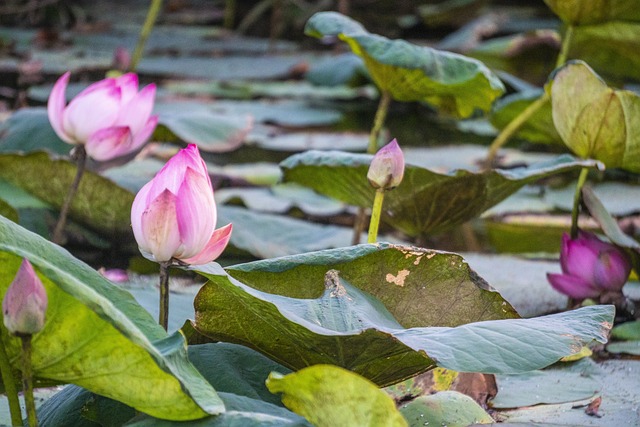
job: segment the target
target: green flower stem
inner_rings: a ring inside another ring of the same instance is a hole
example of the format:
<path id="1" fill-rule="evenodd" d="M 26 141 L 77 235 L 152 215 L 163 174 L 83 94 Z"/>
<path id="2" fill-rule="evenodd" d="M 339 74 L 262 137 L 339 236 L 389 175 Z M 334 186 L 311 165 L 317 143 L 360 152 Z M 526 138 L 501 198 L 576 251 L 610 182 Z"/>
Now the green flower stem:
<path id="1" fill-rule="evenodd" d="M 563 38 L 560 52 L 557 58 L 556 64 L 556 68 L 560 67 L 560 66 L 564 65 L 567 59 L 569 49 L 572 41 L 574 29 L 573 25 L 569 25 L 567 28 Z"/>
<path id="2" fill-rule="evenodd" d="M 23 385 L 23 389 L 29 427 L 36 427 L 38 424 L 36 413 L 35 403 L 33 393 L 33 381 L 31 360 L 32 356 L 31 335 L 20 336 L 22 343 L 22 363 Z"/>
<path id="3" fill-rule="evenodd" d="M 490 168 L 493 163 L 498 152 L 519 129 L 541 108 L 551 99 L 545 90 L 542 96 L 532 103 L 509 123 L 498 135 L 493 141 L 490 146 L 486 161 L 487 168 Z"/>
<path id="4" fill-rule="evenodd" d="M 58 221 L 54 229 L 52 237 L 52 241 L 57 244 L 61 245 L 65 243 L 64 229 L 65 229 L 67 217 L 74 197 L 77 191 L 86 166 L 86 160 L 87 158 L 86 151 L 83 145 L 78 145 L 73 149 L 71 157 L 77 162 L 77 169 L 75 177 L 70 187 L 65 199 L 62 204 Z"/>
<path id="5" fill-rule="evenodd" d="M 374 200 L 368 234 L 368 243 L 374 243 L 377 241 L 379 225 L 380 221 L 384 197 L 384 190 L 380 189 L 376 189 L 376 194 Z"/>
<path id="6" fill-rule="evenodd" d="M 571 238 L 574 239 L 578 236 L 578 222 L 580 206 L 582 195 L 581 191 L 586 181 L 589 172 L 589 168 L 583 167 L 581 170 L 576 187 L 574 195 L 572 213 L 571 232 Z"/>
<path id="7" fill-rule="evenodd" d="M 169 300 L 169 268 L 172 262 L 160 262 L 160 273 L 159 284 L 160 288 L 159 323 L 166 331 L 168 328 Z"/>
<path id="8" fill-rule="evenodd" d="M 374 122 L 373 126 L 370 132 L 369 143 L 367 153 L 371 154 L 375 154 L 377 152 L 379 135 L 382 128 L 386 119 L 391 98 L 391 94 L 387 91 L 382 90 L 377 110 L 375 115 Z"/>
<path id="9" fill-rule="evenodd" d="M 22 417 L 17 388 L 13 379 L 13 375 L 8 357 L 6 353 L 4 345 L 0 345 L 0 375 L 2 379 L 7 397 L 10 413 L 12 426 L 23 426 Z"/>
<path id="10" fill-rule="evenodd" d="M 152 0 L 152 1 L 138 39 L 130 64 L 129 71 L 135 71 L 142 57 L 145 44 L 154 26 L 162 6 L 162 0 Z"/>
<path id="11" fill-rule="evenodd" d="M 391 98 L 391 94 L 387 91 L 382 91 L 371 131 L 370 130 L 369 144 L 367 149 L 367 153 L 374 154 L 377 152 L 379 135 L 386 119 Z M 352 244 L 355 245 L 359 243 L 361 234 L 364 229 L 366 217 L 365 212 L 365 208 L 360 207 L 358 210 L 354 223 L 354 232 L 352 240 Z"/>
<path id="12" fill-rule="evenodd" d="M 232 30 L 234 24 L 236 12 L 236 0 L 226 0 L 224 13 L 224 17 L 223 24 L 224 28 L 228 30 Z"/>

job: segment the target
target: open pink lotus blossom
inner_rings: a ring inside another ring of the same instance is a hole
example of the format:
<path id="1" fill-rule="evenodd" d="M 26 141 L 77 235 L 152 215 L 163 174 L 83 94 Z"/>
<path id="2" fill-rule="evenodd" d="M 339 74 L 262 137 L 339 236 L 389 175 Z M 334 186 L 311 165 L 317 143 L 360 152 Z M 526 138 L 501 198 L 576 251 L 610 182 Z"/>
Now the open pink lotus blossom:
<path id="1" fill-rule="evenodd" d="M 367 177 L 372 186 L 377 189 L 388 190 L 395 188 L 399 185 L 403 178 L 405 166 L 404 156 L 395 138 L 390 143 L 381 148 L 375 155 L 368 170 Z"/>
<path id="2" fill-rule="evenodd" d="M 626 282 L 630 273 L 631 267 L 630 259 L 622 249 L 612 244 L 601 241 L 598 237 L 591 233 L 580 231 L 577 239 L 572 239 L 565 233 L 562 238 L 562 244 L 560 256 L 562 274 L 547 274 L 548 279 L 554 289 L 574 299 L 581 300 L 588 298 L 596 298 L 604 293 L 614 291 L 620 291 Z"/>
<path id="3" fill-rule="evenodd" d="M 51 125 L 58 136 L 68 144 L 84 145 L 87 155 L 98 161 L 105 161 L 134 152 L 143 145 L 153 132 L 157 124 L 158 118 L 151 115 L 154 103 L 156 89 L 155 84 L 151 84 L 138 91 L 138 76 L 130 72 L 117 78 L 108 78 L 90 85 L 75 97 L 66 105 L 65 93 L 71 73 L 67 72 L 57 80 L 48 99 L 48 114 Z"/>
<path id="4" fill-rule="evenodd" d="M 206 166 L 200 155 L 196 145 L 191 144 L 174 155 L 151 181 L 144 186 L 136 196 L 132 207 L 131 218 L 134 235 L 143 255 L 157 262 L 166 262 L 172 260 L 178 260 L 187 264 L 205 264 L 217 258 L 228 244 L 232 230 L 232 223 L 215 230 L 217 212 L 211 183 Z"/>
<path id="5" fill-rule="evenodd" d="M 14 335 L 32 335 L 40 331 L 44 326 L 48 300 L 45 288 L 29 261 L 24 259 L 13 281 L 7 290 L 3 300 L 2 305 L 4 324 L 8 331 Z"/>

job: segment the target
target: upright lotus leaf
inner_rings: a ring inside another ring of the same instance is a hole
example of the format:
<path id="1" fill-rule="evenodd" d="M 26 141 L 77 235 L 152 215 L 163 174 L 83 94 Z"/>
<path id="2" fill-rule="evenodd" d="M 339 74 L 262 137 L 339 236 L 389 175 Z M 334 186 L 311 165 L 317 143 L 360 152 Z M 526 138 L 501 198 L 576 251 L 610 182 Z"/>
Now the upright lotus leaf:
<path id="1" fill-rule="evenodd" d="M 272 393 L 282 393 L 282 402 L 291 410 L 303 416 L 316 427 L 353 426 L 372 427 L 408 427 L 407 422 L 396 408 L 395 404 L 392 398 L 374 384 L 354 373 L 332 365 L 315 365 L 285 376 L 276 372 L 271 373 L 266 382 L 267 386 Z"/>
<path id="2" fill-rule="evenodd" d="M 567 64 L 558 70 L 546 89 L 551 93 L 553 121 L 559 134 L 567 146 L 580 157 L 600 160 L 608 167 L 619 167 L 635 172 L 640 171 L 640 97 L 633 92 L 609 88 L 603 80 L 583 61 L 575 61 Z"/>
<path id="3" fill-rule="evenodd" d="M 335 270 L 327 270 L 324 280 L 325 292 L 318 299 L 297 299 L 259 291 L 229 276 L 221 268 L 211 265 L 195 270 L 209 278 L 195 299 L 196 317 L 195 326 L 198 331 L 214 339 L 236 342 L 253 348 L 295 371 L 316 364 L 332 364 L 354 371 L 381 386 L 393 384 L 439 365 L 448 369 L 465 372 L 506 373 L 524 372 L 544 367 L 578 351 L 591 340 L 605 342 L 613 321 L 614 306 L 594 306 L 559 314 L 531 319 L 511 319 L 477 322 L 454 327 L 415 327 L 405 330 L 379 301 L 370 294 L 353 286 Z M 414 303 L 426 311 L 435 308 L 435 304 L 415 298 Z"/>
<path id="4" fill-rule="evenodd" d="M 42 107 L 35 108 L 25 108 L 18 110 L 14 113 L 0 125 L 0 152 L 5 153 L 14 152 L 26 153 L 43 150 L 54 153 L 64 155 L 69 153 L 72 146 L 61 140 L 54 131 L 50 124 L 46 108 Z"/>
<path id="5" fill-rule="evenodd" d="M 425 102 L 446 113 L 459 117 L 469 117 L 477 109 L 488 111 L 495 99 L 506 91 L 500 80 L 481 62 L 461 55 L 412 44 L 402 40 L 390 40 L 384 37 L 367 32 L 362 25 L 345 16 L 335 12 L 320 12 L 311 17 L 305 26 L 305 34 L 316 37 L 336 36 L 348 43 L 353 52 L 363 58 L 366 67 L 377 86 L 398 101 L 418 101 Z"/>
<path id="6" fill-rule="evenodd" d="M 565 22 L 569 24 L 593 24 L 611 21 L 640 21 L 640 1 L 636 0 L 544 0 L 547 5 Z"/>
<path id="7" fill-rule="evenodd" d="M 407 164 L 403 181 L 398 187 L 385 196 L 382 219 L 407 234 L 414 236 L 440 232 L 475 218 L 486 210 L 502 201 L 522 187 L 545 177 L 585 167 L 593 167 L 598 163 L 591 160 L 581 161 L 564 154 L 551 161 L 540 162 L 530 166 L 504 170 L 497 169 L 476 173 L 463 170 L 440 173 L 424 168 Z M 285 181 L 297 183 L 311 188 L 320 193 L 357 206 L 372 207 L 374 192 L 366 178 L 371 156 L 334 151 L 323 152 L 309 151 L 286 158 L 280 165 L 283 170 Z"/>
<path id="8" fill-rule="evenodd" d="M 543 143 L 562 144 L 562 140 L 555 128 L 553 121 L 551 104 L 547 102 L 522 125 L 515 135 L 516 138 L 521 138 L 536 143 Z M 500 130 L 504 128 L 530 105 L 542 96 L 542 90 L 534 89 L 507 95 L 496 102 L 493 107 L 490 117 L 491 124 Z"/>
<path id="9" fill-rule="evenodd" d="M 24 257 L 30 260 L 43 282 L 49 298 L 45 327 L 33 339 L 33 372 L 36 378 L 80 385 L 95 393 L 113 398 L 146 413 L 162 418 L 177 420 L 197 419 L 224 411 L 224 406 L 211 386 L 188 361 L 184 337 L 179 333 L 169 336 L 133 298 L 129 293 L 114 286 L 92 268 L 74 258 L 67 251 L 0 216 L 0 295 L 4 295 Z M 5 328 L 0 328 L 0 339 L 15 370 L 20 366 L 20 339 L 9 335 Z"/>
<path id="10" fill-rule="evenodd" d="M 131 235 L 130 218 L 130 210 L 134 195 L 128 191 L 117 186 L 113 182 L 94 173 L 87 171 L 84 175 L 76 195 L 71 206 L 70 217 L 80 223 L 100 232 L 105 235 L 124 239 Z M 0 154 L 0 177 L 54 207 L 60 208 L 76 172 L 76 166 L 67 160 L 55 159 L 42 152 L 37 152 L 25 155 L 11 154 Z"/>

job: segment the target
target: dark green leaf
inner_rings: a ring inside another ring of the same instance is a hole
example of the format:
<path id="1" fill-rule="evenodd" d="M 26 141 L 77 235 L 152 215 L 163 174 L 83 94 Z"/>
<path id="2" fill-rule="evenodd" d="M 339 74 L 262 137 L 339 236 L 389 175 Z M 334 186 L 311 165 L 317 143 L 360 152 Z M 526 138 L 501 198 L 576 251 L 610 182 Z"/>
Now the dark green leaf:
<path id="1" fill-rule="evenodd" d="M 90 171 L 86 171 L 71 205 L 70 216 L 73 220 L 111 237 L 130 238 L 131 234 L 130 221 L 130 211 L 134 196 L 130 192 L 119 187 L 112 182 Z M 10 154 L 0 155 L 0 178 L 25 191 L 56 208 L 60 207 L 68 191 L 76 172 L 76 166 L 69 161 L 51 158 L 47 153 L 38 152 L 26 155 Z"/>
<path id="2" fill-rule="evenodd" d="M 493 170 L 476 173 L 460 170 L 447 173 L 440 173 L 407 164 L 403 181 L 398 188 L 385 194 L 383 209 L 383 220 L 404 232 L 413 236 L 439 232 L 461 224 L 478 216 L 483 212 L 506 198 L 525 185 L 551 175 L 596 165 L 595 161 L 579 161 L 566 154 L 550 161 L 508 170 Z M 371 156 L 332 151 L 328 152 L 308 151 L 288 158 L 281 163 L 285 181 L 294 182 L 309 187 L 318 192 L 356 206 L 369 207 L 373 204 L 374 191 L 366 178 Z"/>

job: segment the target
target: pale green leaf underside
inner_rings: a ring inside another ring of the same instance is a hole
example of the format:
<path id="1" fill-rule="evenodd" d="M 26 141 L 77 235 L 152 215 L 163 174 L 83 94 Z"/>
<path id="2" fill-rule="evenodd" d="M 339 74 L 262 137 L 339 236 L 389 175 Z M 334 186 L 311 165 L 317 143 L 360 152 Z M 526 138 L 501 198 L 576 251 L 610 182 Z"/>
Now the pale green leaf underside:
<path id="1" fill-rule="evenodd" d="M 468 117 L 477 109 L 488 111 L 493 101 L 506 90 L 500 80 L 481 62 L 461 55 L 412 44 L 402 40 L 390 40 L 384 37 L 367 32 L 362 25 L 341 14 L 334 12 L 322 12 L 314 15 L 306 24 L 305 33 L 314 37 L 335 36 L 348 43 L 354 53 L 362 57 L 366 66 L 374 81 L 381 90 L 389 92 L 393 98 L 399 101 L 423 101 L 446 113 L 461 117 Z"/>
<path id="2" fill-rule="evenodd" d="M 33 367 L 35 377 L 80 385 L 94 392 L 123 402 L 143 412 L 162 418 L 181 420 L 201 418 L 209 413 L 224 412 L 224 406 L 213 389 L 188 361 L 184 337 L 180 333 L 169 336 L 133 298 L 129 293 L 114 286 L 94 270 L 76 259 L 63 249 L 0 216 L 0 292 L 4 293 L 10 284 L 23 257 L 29 259 L 39 273 L 46 287 L 49 300 L 45 328 L 33 338 Z M 2 341 L 14 366 L 19 366 L 20 340 L 8 335 L 6 329 L 2 328 Z"/>

